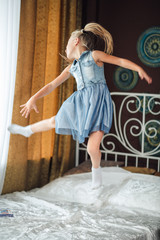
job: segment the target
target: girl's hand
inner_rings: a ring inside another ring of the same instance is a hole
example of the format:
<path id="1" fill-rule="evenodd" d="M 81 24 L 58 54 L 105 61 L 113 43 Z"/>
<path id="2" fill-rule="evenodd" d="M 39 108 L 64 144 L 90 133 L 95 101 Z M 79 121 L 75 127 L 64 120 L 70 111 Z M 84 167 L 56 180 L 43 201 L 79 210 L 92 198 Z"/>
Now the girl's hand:
<path id="1" fill-rule="evenodd" d="M 34 98 L 30 98 L 27 102 L 27 103 L 24 104 L 19 107 L 22 107 L 21 111 L 19 112 L 23 115 L 21 116 L 25 116 L 25 118 L 27 118 L 32 108 L 33 109 L 34 109 L 36 113 L 39 113 L 38 109 L 36 105 L 36 100 L 35 102 Z"/>
<path id="2" fill-rule="evenodd" d="M 152 82 L 152 78 L 149 76 L 148 75 L 144 70 L 140 68 L 140 71 L 139 69 L 138 73 L 142 81 L 144 78 L 148 83 L 149 84 L 153 83 Z"/>

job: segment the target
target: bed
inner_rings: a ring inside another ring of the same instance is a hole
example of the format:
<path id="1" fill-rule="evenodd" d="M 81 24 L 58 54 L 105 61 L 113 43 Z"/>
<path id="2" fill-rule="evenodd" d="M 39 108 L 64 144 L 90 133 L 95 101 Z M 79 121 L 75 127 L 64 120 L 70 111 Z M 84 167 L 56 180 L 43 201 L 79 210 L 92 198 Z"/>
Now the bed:
<path id="1" fill-rule="evenodd" d="M 46 240 L 53 239 L 88 239 L 125 240 L 136 239 L 140 240 L 145 239 L 160 239 L 160 178 L 156 176 L 143 174 L 135 174 L 118 167 L 103 167 L 103 186 L 96 190 L 91 190 L 91 172 L 68 175 L 57 179 L 44 186 L 44 187 L 27 192 L 17 192 L 10 194 L 2 195 L 0 199 L 0 208 L 10 209 L 14 217 L 4 217 L 0 218 L 0 239 L 35 239 L 39 240 L 46 239 Z"/>
<path id="2" fill-rule="evenodd" d="M 122 120 L 121 125 L 124 123 L 124 131 L 114 126 L 114 131 L 110 137 L 114 137 L 122 143 L 123 147 L 127 146 L 128 150 L 124 152 L 116 150 L 115 143 L 110 140 L 106 142 L 111 146 L 110 150 L 105 146 L 106 136 L 103 139 L 101 149 L 103 158 L 102 165 L 103 186 L 95 190 L 91 190 L 91 167 L 86 150 L 86 143 L 79 145 L 77 142 L 76 161 L 75 168 L 70 170 L 63 176 L 49 183 L 43 187 L 26 192 L 25 191 L 2 195 L 0 198 L 0 209 L 9 209 L 14 217 L 0 217 L 0 239 L 5 240 L 16 239 L 53 240 L 61 240 L 65 239 L 82 240 L 80 239 L 92 240 L 96 239 L 103 240 L 160 240 L 160 177 L 152 174 L 159 173 L 159 145 L 154 146 L 154 148 L 147 150 L 144 144 L 145 134 L 153 140 L 158 132 L 153 125 L 147 131 L 143 126 L 148 126 L 145 122 L 149 115 L 147 117 L 142 113 L 146 107 L 145 99 L 148 99 L 148 107 L 149 111 L 154 113 L 153 100 L 154 98 L 154 107 L 159 101 L 157 96 L 148 96 L 143 95 L 143 99 L 139 96 L 130 96 L 126 94 L 124 98 L 123 103 L 127 100 L 127 107 L 132 114 L 140 110 L 142 102 L 144 104 L 140 114 L 142 114 L 142 121 L 136 120 L 139 124 L 142 130 L 136 128 L 131 126 L 130 134 L 143 140 L 138 149 L 134 146 L 129 148 L 130 143 L 127 137 L 123 137 L 126 133 L 127 125 Z M 126 169 L 134 156 L 135 160 L 135 167 L 138 168 L 144 157 L 146 159 L 145 168 L 150 170 L 148 174 L 131 172 L 123 168 L 122 163 Z M 155 109 L 154 123 L 159 124 L 159 121 L 155 119 L 159 112 Z M 135 99 L 137 108 L 130 109 L 130 105 L 134 104 L 133 99 Z M 86 160 L 80 164 L 80 161 L 84 154 Z M 118 121 L 114 112 L 114 124 Z M 151 163 L 153 163 L 153 169 L 149 169 Z M 114 155 L 114 160 L 110 158 Z M 151 122 L 151 116 L 148 121 Z M 118 114 L 120 116 L 125 114 Z"/>

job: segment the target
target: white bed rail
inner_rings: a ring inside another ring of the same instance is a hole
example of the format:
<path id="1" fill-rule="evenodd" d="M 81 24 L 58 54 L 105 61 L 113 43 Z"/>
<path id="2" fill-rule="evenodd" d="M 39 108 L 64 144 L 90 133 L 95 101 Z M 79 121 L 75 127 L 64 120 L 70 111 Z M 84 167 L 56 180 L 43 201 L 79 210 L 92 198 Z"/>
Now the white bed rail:
<path id="1" fill-rule="evenodd" d="M 133 162 L 137 168 L 142 162 L 145 167 L 149 168 L 151 162 L 156 165 L 157 171 L 160 171 L 160 94 L 139 93 L 113 92 L 111 93 L 113 104 L 114 114 L 112 128 L 109 134 L 104 135 L 102 140 L 101 145 L 102 158 L 106 160 L 123 161 L 125 162 L 125 166 L 128 166 L 128 163 L 133 166 Z M 85 155 L 85 159 L 86 161 L 89 157 L 86 150 L 86 143 L 80 144 L 77 141 L 76 148 L 76 167 L 79 163 L 80 151 L 83 151 Z"/>

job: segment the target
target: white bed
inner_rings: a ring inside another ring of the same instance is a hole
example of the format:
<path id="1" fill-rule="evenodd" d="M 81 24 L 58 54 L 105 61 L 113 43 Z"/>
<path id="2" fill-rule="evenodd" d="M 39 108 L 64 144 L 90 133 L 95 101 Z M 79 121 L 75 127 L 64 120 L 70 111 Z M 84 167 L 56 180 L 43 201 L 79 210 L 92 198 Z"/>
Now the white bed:
<path id="1" fill-rule="evenodd" d="M 29 239 L 40 240 L 44 239 L 49 240 L 75 239 L 98 240 L 148 240 L 152 239 L 156 240 L 160 239 L 160 178 L 152 175 L 134 174 L 117 167 L 105 167 L 103 170 L 103 178 L 104 186 L 96 190 L 91 190 L 90 184 L 91 178 L 91 173 L 84 173 L 66 176 L 55 180 L 40 189 L 35 189 L 29 192 L 17 192 L 0 196 L 0 208 L 6 209 L 10 209 L 14 216 L 13 218 L 9 217 L 0 217 L 0 240 L 20 239 L 22 240 Z"/>

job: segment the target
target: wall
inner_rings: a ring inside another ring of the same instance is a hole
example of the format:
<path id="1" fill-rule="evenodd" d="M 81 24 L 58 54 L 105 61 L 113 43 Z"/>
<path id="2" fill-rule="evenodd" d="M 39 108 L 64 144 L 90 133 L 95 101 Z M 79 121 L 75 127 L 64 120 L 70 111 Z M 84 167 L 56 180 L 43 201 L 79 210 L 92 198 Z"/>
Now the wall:
<path id="1" fill-rule="evenodd" d="M 160 17 L 159 12 L 160 2 L 157 0 L 153 0 L 152 2 L 143 0 L 139 1 L 138 0 L 132 1 L 119 1 L 97 0 L 83 0 L 83 27 L 86 23 L 93 22 L 97 22 L 107 29 L 111 33 L 113 37 L 114 45 L 114 50 L 113 55 L 131 60 L 139 65 L 152 77 L 153 81 L 152 85 L 148 85 L 145 81 L 139 81 L 135 88 L 130 91 L 133 92 L 160 93 L 160 68 L 155 68 L 144 65 L 140 60 L 137 53 L 137 41 L 142 32 L 151 27 L 160 25 Z M 108 86 L 111 91 L 120 91 L 114 84 L 113 79 L 113 74 L 115 69 L 115 65 L 105 64 L 105 73 L 107 81 Z"/>

